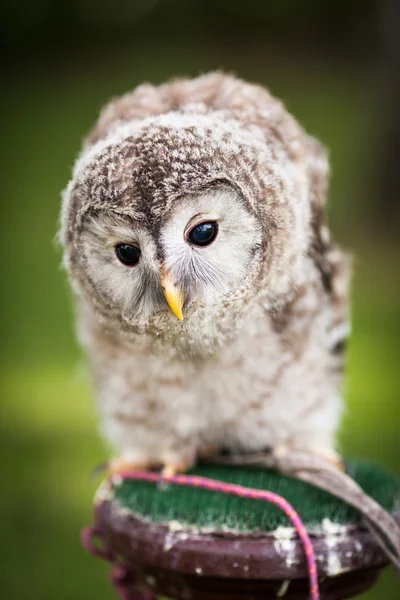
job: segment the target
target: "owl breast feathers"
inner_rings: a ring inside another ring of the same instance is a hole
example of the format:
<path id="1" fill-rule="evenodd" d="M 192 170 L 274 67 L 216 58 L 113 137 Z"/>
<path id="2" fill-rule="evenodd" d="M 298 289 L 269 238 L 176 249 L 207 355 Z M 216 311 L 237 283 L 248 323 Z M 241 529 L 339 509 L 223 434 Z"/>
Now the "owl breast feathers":
<path id="1" fill-rule="evenodd" d="M 264 89 L 216 72 L 194 79 L 174 81 L 160 86 L 143 85 L 106 106 L 84 145 L 64 196 L 61 234 L 67 268 L 77 300 L 80 337 L 88 355 L 96 387 L 104 434 L 122 460 L 133 466 L 165 465 L 171 472 L 191 465 L 199 454 L 225 448 L 236 451 L 288 446 L 333 455 L 341 407 L 342 349 L 347 330 L 347 262 L 330 239 L 324 213 L 328 168 L 325 150 L 298 125 L 282 104 Z"/>

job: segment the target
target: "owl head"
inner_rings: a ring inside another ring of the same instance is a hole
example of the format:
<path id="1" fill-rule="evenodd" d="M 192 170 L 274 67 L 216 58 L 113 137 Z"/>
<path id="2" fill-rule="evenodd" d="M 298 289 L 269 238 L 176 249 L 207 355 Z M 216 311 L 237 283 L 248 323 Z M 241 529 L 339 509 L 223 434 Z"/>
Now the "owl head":
<path id="1" fill-rule="evenodd" d="M 327 168 L 325 155 L 319 144 L 307 136 L 282 105 L 264 89 L 221 74 L 212 74 L 192 80 L 177 81 L 157 87 L 144 85 L 106 107 L 84 146 L 64 195 L 61 236 L 65 251 L 65 262 L 75 290 L 86 310 L 104 322 L 125 332 L 141 330 L 161 340 L 171 335 L 195 344 L 212 345 L 212 340 L 231 333 L 238 327 L 244 315 L 261 301 L 266 310 L 277 308 L 306 277 L 306 258 L 313 241 L 313 226 L 323 206 Z"/>

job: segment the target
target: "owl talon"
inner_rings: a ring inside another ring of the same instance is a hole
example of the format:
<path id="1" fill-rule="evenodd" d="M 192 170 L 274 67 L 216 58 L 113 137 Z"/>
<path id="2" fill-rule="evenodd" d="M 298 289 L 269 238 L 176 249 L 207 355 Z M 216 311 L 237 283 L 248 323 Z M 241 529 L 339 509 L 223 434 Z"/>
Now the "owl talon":
<path id="1" fill-rule="evenodd" d="M 109 462 L 107 472 L 109 477 L 122 476 L 125 472 L 155 470 L 159 469 L 163 462 L 151 461 L 139 463 L 122 458 L 115 458 Z M 188 460 L 179 462 L 165 462 L 161 472 L 162 477 L 172 477 L 179 473 L 183 473 L 189 470 L 193 464 L 193 461 Z"/>
<path id="2" fill-rule="evenodd" d="M 335 451 L 332 455 L 328 456 L 323 456 L 326 460 L 332 464 L 335 468 L 342 472 L 345 472 L 346 468 L 341 456 L 337 453 Z"/>
<path id="3" fill-rule="evenodd" d="M 310 453 L 318 457 L 323 459 L 332 465 L 336 469 L 343 472 L 345 471 L 345 467 L 341 455 L 335 451 L 332 451 L 328 453 L 320 452 L 311 450 Z"/>
<path id="4" fill-rule="evenodd" d="M 148 462 L 137 463 L 123 458 L 115 458 L 109 462 L 107 470 L 109 477 L 120 476 L 125 472 L 140 471 L 147 471 L 153 469 L 157 466 L 155 463 L 150 461 Z"/>
<path id="5" fill-rule="evenodd" d="M 193 461 L 187 460 L 186 461 L 176 462 L 169 462 L 165 463 L 161 473 L 163 477 L 167 478 L 172 477 L 180 473 L 184 473 L 188 471 L 193 465 Z"/>
<path id="6" fill-rule="evenodd" d="M 304 452 L 317 458 L 322 459 L 327 462 L 331 464 L 334 468 L 342 472 L 345 472 L 346 468 L 341 457 L 339 453 L 335 452 L 334 450 L 327 452 L 320 452 L 316 450 L 309 449 L 305 449 L 293 447 L 289 444 L 280 444 L 275 448 L 274 455 L 279 458 L 283 457 L 289 453 L 298 451 L 300 452 Z"/>

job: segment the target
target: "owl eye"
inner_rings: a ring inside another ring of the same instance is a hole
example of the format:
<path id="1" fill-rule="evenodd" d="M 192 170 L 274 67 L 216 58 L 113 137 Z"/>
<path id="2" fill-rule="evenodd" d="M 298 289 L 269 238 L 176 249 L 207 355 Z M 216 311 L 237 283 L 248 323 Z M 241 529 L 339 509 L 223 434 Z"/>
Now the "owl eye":
<path id="1" fill-rule="evenodd" d="M 188 236 L 188 240 L 192 245 L 200 247 L 204 247 L 209 245 L 216 239 L 218 232 L 218 223 L 215 221 L 208 222 L 204 222 L 197 225 L 190 230 Z"/>
<path id="2" fill-rule="evenodd" d="M 125 244 L 119 244 L 115 246 L 115 251 L 116 255 L 120 262 L 127 266 L 133 267 L 139 264 L 141 256 L 141 251 L 139 247 L 133 245 Z"/>

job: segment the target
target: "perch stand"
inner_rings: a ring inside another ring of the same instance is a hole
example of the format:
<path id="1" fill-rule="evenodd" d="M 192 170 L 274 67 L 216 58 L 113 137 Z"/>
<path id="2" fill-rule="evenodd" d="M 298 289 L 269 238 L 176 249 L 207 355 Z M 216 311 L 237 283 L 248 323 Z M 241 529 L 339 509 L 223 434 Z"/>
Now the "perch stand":
<path id="1" fill-rule="evenodd" d="M 95 499 L 93 527 L 87 531 L 86 545 L 93 543 L 91 550 L 114 563 L 113 580 L 123 599 L 150 599 L 160 595 L 180 600 L 249 600 L 264 599 L 307 600 L 310 596 L 305 552 L 297 533 L 284 513 L 276 506 L 255 500 L 226 495 L 220 492 L 161 483 L 123 479 L 102 484 Z M 314 549 L 321 600 L 336 600 L 348 598 L 365 591 L 373 585 L 388 561 L 368 531 L 363 527 L 360 515 L 340 500 L 303 482 L 286 477 L 270 470 L 216 465 L 200 465 L 190 474 L 261 490 L 269 490 L 285 498 L 296 510 L 306 527 Z M 400 479 L 368 463 L 349 463 L 348 472 L 361 487 L 399 521 Z"/>

